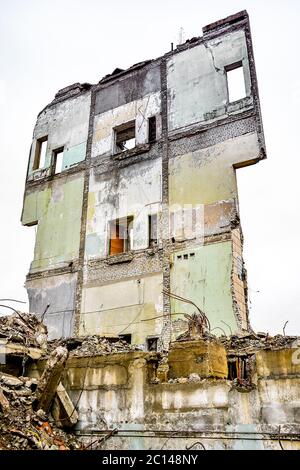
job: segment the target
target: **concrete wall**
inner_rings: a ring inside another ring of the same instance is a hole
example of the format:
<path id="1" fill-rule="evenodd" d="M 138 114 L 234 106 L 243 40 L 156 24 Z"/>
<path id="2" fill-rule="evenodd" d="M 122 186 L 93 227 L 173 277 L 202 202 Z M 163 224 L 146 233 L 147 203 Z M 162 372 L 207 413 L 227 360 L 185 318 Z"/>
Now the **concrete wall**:
<path id="1" fill-rule="evenodd" d="M 208 315 L 214 327 L 219 327 L 222 320 L 229 324 L 233 331 L 248 328 L 247 287 L 242 257 L 242 239 L 231 231 L 240 230 L 236 169 L 260 161 L 265 153 L 254 62 L 247 14 L 243 12 L 204 28 L 203 37 L 193 38 L 160 58 L 136 64 L 125 71 L 117 69 L 94 85 L 76 83 L 59 91 L 52 102 L 39 115 L 35 126 L 25 193 L 22 221 L 25 225 L 37 224 L 35 254 L 27 281 L 35 281 L 40 275 L 45 291 L 50 275 L 77 273 L 76 298 L 76 333 L 121 333 L 120 326 L 130 324 L 134 342 L 145 345 L 146 336 L 160 334 L 166 348 L 171 334 L 174 338 L 187 327 L 182 315 L 171 319 L 168 314 L 180 310 L 186 311 L 186 306 L 170 302 L 166 294 L 161 297 L 163 288 L 173 290 L 194 300 Z M 134 217 L 129 253 L 109 256 L 110 221 L 128 216 Z M 229 103 L 227 72 L 229 68 L 241 63 L 243 68 L 246 98 Z M 135 119 L 136 147 L 122 152 L 115 147 L 115 128 Z M 167 205 L 171 213 L 188 207 L 192 220 L 196 219 L 197 233 L 176 226 L 177 213 L 169 219 Z M 36 140 L 48 135 L 48 144 L 45 168 L 33 171 Z M 149 214 L 159 214 L 159 240 L 155 247 L 149 247 Z M 57 176 L 53 172 L 53 150 L 64 146 L 63 172 Z M 148 118 L 156 116 L 156 142 L 148 142 Z M 134 319 L 155 316 L 163 311 L 165 321 L 151 321 L 145 325 Z M 33 300 L 36 294 L 31 294 L 31 308 L 42 309 L 42 305 Z M 136 295 L 137 281 L 145 296 L 144 301 Z M 73 285 L 66 288 L 66 296 L 73 297 Z M 194 252 L 194 261 L 188 257 Z M 182 263 L 177 261 L 181 253 Z"/>
<path id="2" fill-rule="evenodd" d="M 144 144 L 148 142 L 148 118 L 152 116 L 157 116 L 157 138 L 160 138 L 161 133 L 160 116 L 160 93 L 158 92 L 154 94 L 150 94 L 138 100 L 132 101 L 116 108 L 111 109 L 101 114 L 96 114 L 94 122 L 94 128 L 92 152 L 92 158 L 101 155 L 110 155 L 115 153 L 114 146 L 114 128 L 121 124 L 135 120 L 136 138 L 136 145 Z"/>
<path id="3" fill-rule="evenodd" d="M 168 125 L 170 131 L 201 122 L 205 122 L 217 119 L 240 109 L 241 106 L 229 105 L 227 82 L 225 67 L 240 61 L 243 63 L 246 93 L 248 98 L 244 102 L 242 108 L 252 107 L 250 75 L 246 42 L 245 33 L 240 30 L 209 41 L 170 57 L 167 64 L 168 70 L 167 74 L 168 86 Z"/>
<path id="4" fill-rule="evenodd" d="M 137 279 L 130 279 L 103 285 L 97 285 L 94 287 L 84 287 L 83 292 L 82 311 L 79 334 L 100 334 L 104 335 L 111 334 L 117 335 L 122 334 L 132 334 L 132 342 L 145 347 L 147 336 L 160 336 L 162 329 L 162 291 L 163 283 L 161 274 L 156 274 L 142 277 Z"/>
<path id="5" fill-rule="evenodd" d="M 211 324 L 211 328 L 220 327 L 224 328 L 224 324 L 220 323 L 222 319 L 229 324 L 233 331 L 237 331 L 237 325 L 233 305 L 231 287 L 231 276 L 233 260 L 231 242 L 227 241 L 203 246 L 199 248 L 192 247 L 188 250 L 179 251 L 173 254 L 173 261 L 171 271 L 171 292 L 193 301 L 207 316 Z M 172 313 L 184 313 L 193 314 L 197 310 L 191 305 L 171 299 Z M 183 315 L 174 315 L 172 319 L 175 323 L 177 319 L 184 319 Z M 183 326 L 183 332 L 187 328 Z M 217 329 L 214 333 L 218 334 Z"/>
<path id="6" fill-rule="evenodd" d="M 36 140 L 48 135 L 47 154 L 45 164 L 45 168 L 49 168 L 51 161 L 52 153 L 56 148 L 64 147 L 63 163 L 62 166 L 63 170 L 70 168 L 85 159 L 89 120 L 90 106 L 90 92 L 81 95 L 75 98 L 69 99 L 50 107 L 48 107 L 43 111 L 39 115 L 34 129 L 32 146 L 30 155 L 29 168 L 29 180 L 39 176 L 39 171 L 34 172 L 33 167 L 36 148 Z"/>
<path id="7" fill-rule="evenodd" d="M 42 187 L 37 187 L 27 190 L 25 197 L 22 218 L 23 225 L 30 225 L 36 223 L 36 237 L 34 255 L 34 259 L 31 265 L 31 273 L 35 271 L 66 266 L 71 262 L 78 258 L 79 243 L 82 211 L 83 183 L 83 175 L 79 173 L 59 180 L 47 183 Z"/>
<path id="8" fill-rule="evenodd" d="M 74 335 L 74 323 L 75 301 L 77 274 L 66 274 L 28 280 L 26 286 L 28 292 L 30 312 L 36 313 L 40 316 L 43 316 L 43 320 L 48 329 L 48 340 L 61 337 L 69 337 Z"/>
<path id="9" fill-rule="evenodd" d="M 72 357 L 68 359 L 64 383 L 74 403 L 78 401 L 79 421 L 76 428 L 84 433 L 99 430 L 118 429 L 118 434 L 106 441 L 104 449 L 162 449 L 185 449 L 187 445 L 200 441 L 209 449 L 272 449 L 281 450 L 278 440 L 279 424 L 282 434 L 291 433 L 298 436 L 298 440 L 292 441 L 288 438 L 282 437 L 282 446 L 286 449 L 300 449 L 299 437 L 300 431 L 300 401 L 299 364 L 291 367 L 291 357 L 295 349 L 282 349 L 277 351 L 267 350 L 256 353 L 257 373 L 253 372 L 253 388 L 239 390 L 231 380 L 201 377 L 197 383 L 182 377 L 180 382 L 154 383 L 156 356 L 152 353 L 135 352 L 93 357 Z M 91 435 L 87 442 L 95 440 L 95 436 Z M 169 431 L 167 435 L 158 435 L 163 431 Z M 180 432 L 190 434 L 181 437 Z M 36 368 L 31 374 L 37 374 Z"/>
<path id="10" fill-rule="evenodd" d="M 150 161 L 146 161 L 115 171 L 113 174 L 97 175 L 97 168 L 92 171 L 90 179 L 90 184 L 86 240 L 86 258 L 102 258 L 108 256 L 110 231 L 109 230 L 109 223 L 115 219 L 130 216 L 134 216 L 133 225 L 133 232 L 131 249 L 135 250 L 148 248 L 149 244 L 148 235 L 149 231 L 148 222 L 148 215 L 152 213 L 158 213 L 160 209 L 161 195 L 161 159 L 159 158 Z"/>

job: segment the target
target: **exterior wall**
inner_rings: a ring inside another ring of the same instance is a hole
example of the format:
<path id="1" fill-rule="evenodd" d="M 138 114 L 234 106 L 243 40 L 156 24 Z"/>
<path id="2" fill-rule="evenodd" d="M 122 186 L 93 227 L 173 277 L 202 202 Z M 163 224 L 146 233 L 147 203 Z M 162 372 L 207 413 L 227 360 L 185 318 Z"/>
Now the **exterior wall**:
<path id="1" fill-rule="evenodd" d="M 235 104 L 229 104 L 227 81 L 225 67 L 240 61 L 243 63 L 246 93 L 246 98 L 243 104 L 243 108 L 247 108 L 253 105 L 251 94 L 251 84 L 246 39 L 244 31 L 239 30 L 226 35 L 221 38 L 209 40 L 204 43 L 173 56 L 167 61 L 168 72 L 167 76 L 169 93 L 168 108 L 168 125 L 170 131 L 194 124 L 198 122 L 205 122 L 214 120 L 240 110 Z"/>
<path id="2" fill-rule="evenodd" d="M 22 218 L 23 224 L 31 224 L 37 222 L 36 239 L 34 254 L 34 259 L 31 265 L 31 272 L 64 266 L 78 258 L 80 229 L 81 225 L 82 202 L 83 192 L 83 175 L 79 173 L 71 176 L 62 181 L 61 179 L 45 184 L 43 188 L 37 187 L 27 191 L 25 198 Z"/>
<path id="3" fill-rule="evenodd" d="M 77 273 L 66 274 L 46 277 L 27 280 L 26 284 L 29 300 L 29 307 L 30 311 L 39 314 L 46 312 L 43 320 L 47 327 L 48 331 L 48 340 L 61 337 L 69 337 L 74 335 L 75 298 L 76 290 Z"/>
<path id="4" fill-rule="evenodd" d="M 248 315 L 248 310 L 247 299 L 248 295 L 247 290 L 247 274 L 244 265 L 242 250 L 241 232 L 239 228 L 232 230 L 232 246 L 233 260 L 232 283 L 232 289 L 234 302 L 233 303 L 236 310 L 237 317 L 239 318 L 243 329 L 247 329 L 249 324 Z"/>
<path id="5" fill-rule="evenodd" d="M 199 247 L 192 247 L 188 250 L 180 251 L 176 252 L 173 256 L 173 262 L 171 270 L 171 291 L 176 294 L 193 301 L 207 316 L 211 324 L 212 329 L 219 327 L 224 328 L 223 320 L 231 327 L 232 331 L 237 331 L 237 325 L 233 305 L 231 287 L 231 276 L 233 260 L 231 242 L 227 241 L 228 242 L 216 243 Z M 196 309 L 191 305 L 172 299 L 171 304 L 173 314 L 178 312 L 191 314 L 196 313 Z M 173 321 L 180 320 L 182 323 L 183 315 L 173 315 Z M 187 325 L 181 324 L 181 332 L 185 331 Z M 188 254 L 187 260 L 183 257 Z M 175 328 L 176 334 L 180 332 Z M 214 333 L 218 334 L 218 329 Z"/>
<path id="6" fill-rule="evenodd" d="M 148 142 L 148 118 L 157 115 L 159 119 L 160 107 L 160 92 L 148 95 L 138 100 L 135 100 L 118 107 L 109 110 L 104 113 L 96 115 L 94 123 L 94 129 L 92 153 L 92 157 L 103 155 L 110 155 L 114 153 L 114 128 L 121 124 L 134 120 L 136 121 L 136 145 L 144 144 Z M 157 137 L 160 138 L 161 131 L 159 125 L 157 131 Z"/>
<path id="7" fill-rule="evenodd" d="M 34 286 L 40 277 L 44 296 L 63 316 L 55 335 L 65 335 L 65 303 L 52 287 L 55 276 L 63 276 L 73 326 L 66 330 L 73 334 L 121 334 L 123 326 L 137 344 L 145 345 L 147 336 L 160 335 L 160 348 L 168 348 L 170 338 L 174 338 L 187 327 L 183 315 L 170 315 L 176 312 L 194 313 L 185 305 L 172 302 L 164 291 L 172 290 L 195 301 L 207 315 L 218 333 L 224 320 L 233 331 L 249 328 L 247 302 L 247 281 L 243 265 L 237 185 L 235 172 L 238 168 L 255 163 L 266 157 L 248 15 L 244 11 L 203 28 L 203 37 L 194 38 L 157 59 L 136 64 L 125 71 L 117 69 L 94 85 L 76 83 L 59 91 L 52 102 L 39 114 L 34 132 L 25 191 L 22 222 L 25 226 L 37 223 L 35 255 L 27 279 L 31 310 L 42 315 L 44 307 Z M 133 215 L 133 235 L 128 252 L 109 256 L 109 225 L 112 220 Z M 243 64 L 246 98 L 229 103 L 227 76 L 228 67 Z M 135 120 L 136 143 L 134 148 L 120 152 L 115 147 L 115 127 Z M 32 171 L 37 140 L 48 135 L 46 168 Z M 177 226 L 178 208 L 187 209 L 197 228 L 195 233 Z M 159 237 L 155 247 L 149 247 L 149 215 L 158 213 Z M 63 170 L 59 175 L 53 173 L 53 150 L 64 146 Z M 149 142 L 148 118 L 156 116 L 156 141 Z M 195 253 L 195 259 L 184 259 L 184 254 Z M 181 264 L 177 261 L 181 253 L 183 257 Z M 65 280 L 74 275 L 70 284 Z"/>
<path id="8" fill-rule="evenodd" d="M 64 151 L 62 167 L 63 170 L 70 168 L 85 159 L 90 108 L 90 93 L 86 93 L 75 98 L 64 101 L 42 111 L 38 117 L 33 136 L 33 140 L 30 155 L 28 180 L 39 178 L 41 172 L 38 170 L 34 172 L 33 167 L 36 148 L 36 140 L 48 135 L 47 154 L 44 167 L 47 175 L 47 169 L 50 166 L 52 153 L 57 148 L 64 147 Z M 41 176 L 46 176 L 44 171 Z"/>
<path id="9" fill-rule="evenodd" d="M 130 279 L 110 284 L 100 285 L 93 287 L 85 287 L 83 291 L 82 311 L 79 335 L 100 333 L 106 335 L 132 334 L 132 343 L 145 346 L 147 336 L 160 336 L 162 329 L 162 289 L 163 283 L 161 274 L 157 274 L 134 279 Z"/>
<path id="10" fill-rule="evenodd" d="M 299 364 L 291 367 L 291 357 L 295 349 L 284 349 L 276 351 L 268 350 L 256 352 L 257 371 L 253 375 L 253 386 L 247 390 L 241 390 L 231 381 L 221 378 L 203 376 L 196 382 L 189 381 L 184 375 L 186 364 L 182 363 L 183 378 L 156 384 L 153 378 L 153 365 L 158 360 L 154 354 L 140 352 L 122 353 L 106 356 L 84 357 L 72 357 L 68 359 L 64 384 L 74 403 L 78 403 L 79 421 L 76 426 L 78 431 L 87 436 L 87 443 L 94 441 L 93 431 L 102 431 L 106 434 L 112 429 L 117 429 L 117 434 L 106 441 L 103 449 L 165 449 L 183 449 L 199 441 L 208 449 L 217 449 L 224 450 L 269 449 L 280 450 L 279 431 L 280 425 L 281 443 L 284 449 L 300 450 L 300 416 L 299 412 L 300 394 Z M 221 349 L 216 356 L 207 354 L 213 371 L 215 362 L 219 370 Z M 191 342 L 184 349 L 185 354 L 191 354 Z M 38 375 L 38 369 L 31 369 L 31 375 Z M 176 377 L 182 373 L 178 369 Z"/>
<path id="11" fill-rule="evenodd" d="M 132 250 L 145 249 L 149 247 L 148 232 L 149 234 L 148 219 L 148 215 L 152 213 L 159 213 L 161 202 L 161 158 L 143 162 L 129 166 L 120 170 L 116 169 L 113 173 L 98 175 L 97 168 L 91 171 L 88 211 L 86 241 L 86 258 L 90 259 L 95 258 L 103 258 L 108 256 L 109 244 L 109 222 L 119 218 L 130 216 L 134 216 L 133 225 Z"/>
<path id="12" fill-rule="evenodd" d="M 233 203 L 237 196 L 237 186 L 234 166 L 255 159 L 259 157 L 259 145 L 256 133 L 251 133 L 230 139 L 190 153 L 186 153 L 177 156 L 170 160 L 169 167 L 170 171 L 169 192 L 170 204 L 200 204 L 209 205 L 217 202 L 222 203 L 226 201 Z"/>

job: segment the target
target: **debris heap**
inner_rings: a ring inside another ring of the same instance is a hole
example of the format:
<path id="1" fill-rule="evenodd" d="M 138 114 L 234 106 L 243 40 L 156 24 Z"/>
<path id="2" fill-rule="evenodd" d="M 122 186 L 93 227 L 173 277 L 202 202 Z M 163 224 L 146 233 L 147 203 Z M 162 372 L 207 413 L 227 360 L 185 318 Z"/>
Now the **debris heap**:
<path id="1" fill-rule="evenodd" d="M 132 351 L 137 351 L 141 349 L 136 346 L 130 344 L 125 341 L 120 339 L 117 337 L 101 337 L 96 335 L 93 335 L 80 338 L 71 338 L 59 340 L 56 340 L 49 342 L 48 347 L 49 352 L 58 346 L 64 346 L 70 351 L 69 356 L 81 356 L 104 355 L 118 353 L 124 353 Z"/>
<path id="2" fill-rule="evenodd" d="M 80 449 L 81 445 L 75 436 L 64 431 L 58 428 L 52 417 L 41 409 L 35 411 L 33 405 L 36 399 L 35 392 L 38 385 L 37 379 L 25 377 L 16 377 L 0 372 L 0 450 L 31 450 L 35 449 L 40 450 L 73 450 Z"/>
<path id="3" fill-rule="evenodd" d="M 17 311 L 11 315 L 0 317 L 0 339 L 13 343 L 21 343 L 23 346 L 46 349 L 47 345 L 47 328 L 35 315 L 18 312 Z"/>
<path id="4" fill-rule="evenodd" d="M 228 351 L 242 352 L 245 354 L 252 354 L 259 350 L 264 349 L 270 349 L 274 350 L 289 347 L 291 347 L 293 343 L 297 340 L 298 336 L 289 336 L 279 335 L 271 336 L 267 333 L 244 332 L 237 334 L 231 335 L 230 337 L 222 336 L 219 339 L 224 345 Z"/>

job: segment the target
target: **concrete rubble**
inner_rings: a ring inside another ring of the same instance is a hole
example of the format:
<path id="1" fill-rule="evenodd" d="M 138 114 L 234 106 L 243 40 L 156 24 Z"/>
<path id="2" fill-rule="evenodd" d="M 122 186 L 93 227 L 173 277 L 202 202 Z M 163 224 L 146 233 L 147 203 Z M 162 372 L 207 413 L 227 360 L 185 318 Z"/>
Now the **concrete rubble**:
<path id="1" fill-rule="evenodd" d="M 45 362 L 44 370 L 39 379 L 22 375 L 18 377 L 4 372 L 9 367 L 5 362 L 1 364 L 0 371 L 0 449 L 11 450 L 29 450 L 34 449 L 53 450 L 84 449 L 83 445 L 70 430 L 78 421 L 78 413 L 61 381 L 68 357 L 102 355 L 134 351 L 140 349 L 117 338 L 102 338 L 95 335 L 84 338 L 70 338 L 47 342 L 47 327 L 34 315 L 15 311 L 13 315 L 0 317 L 0 339 L 5 342 L 5 352 L 10 351 L 9 355 L 14 357 L 22 354 L 27 359 L 40 359 Z M 36 350 L 37 356 L 32 358 L 31 347 Z M 17 349 L 16 345 L 21 345 L 23 349 Z"/>
<path id="2" fill-rule="evenodd" d="M 115 392 L 120 408 L 126 395 L 127 405 L 122 413 L 135 423 L 141 406 L 145 408 L 145 415 L 140 415 L 138 422 L 151 427 L 168 421 L 172 405 L 159 403 L 167 397 L 184 396 L 183 402 L 176 402 L 181 419 L 186 419 L 186 410 L 193 409 L 193 418 L 188 426 L 197 431 L 199 420 L 206 420 L 206 400 L 219 389 L 220 399 L 217 394 L 210 405 L 212 416 L 216 413 L 214 400 L 224 400 L 223 420 L 240 420 L 238 411 L 235 419 L 235 409 L 233 405 L 240 395 L 252 401 L 254 395 L 258 401 L 253 410 L 255 416 L 257 406 L 261 406 L 262 422 L 257 421 L 257 432 L 264 428 L 273 432 L 278 407 L 285 413 L 290 424 L 287 430 L 296 440 L 298 433 L 297 418 L 290 418 L 288 413 L 297 413 L 297 400 L 298 366 L 289 362 L 299 338 L 280 335 L 272 337 L 265 333 L 243 332 L 234 335 L 218 337 L 209 332 L 209 324 L 204 328 L 198 313 L 188 317 L 187 331 L 171 343 L 168 351 L 149 352 L 116 337 L 89 336 L 46 341 L 46 327 L 33 315 L 18 312 L 10 317 L 1 317 L 1 334 L 10 350 L 6 360 L 0 364 L 0 449 L 40 449 L 55 450 L 84 449 L 90 445 L 91 438 L 85 438 L 85 430 L 98 429 L 111 437 L 103 442 L 110 449 L 110 440 L 116 440 L 122 423 L 111 406 L 103 411 L 101 407 L 105 402 L 107 393 Z M 278 403 L 269 404 L 263 388 L 266 380 L 269 387 L 278 387 L 279 380 L 293 381 L 288 404 L 281 397 L 277 398 Z M 170 406 L 170 411 L 157 414 L 157 407 Z M 31 345 L 38 354 L 35 359 L 26 345 Z M 23 355 L 14 347 L 19 344 L 23 347 Z M 96 398 L 99 408 L 90 407 Z M 116 429 L 114 436 L 110 435 L 111 429 Z M 194 393 L 198 396 L 196 402 L 192 397 Z M 136 393 L 141 397 L 137 402 Z M 165 424 L 169 430 L 169 422 Z"/>
<path id="3" fill-rule="evenodd" d="M 91 335 L 83 338 L 72 338 L 57 340 L 49 342 L 48 347 L 48 351 L 57 345 L 61 345 L 66 347 L 70 352 L 70 356 L 80 356 L 99 355 L 112 354 L 120 352 L 124 353 L 125 352 L 136 351 L 140 350 L 140 348 L 116 337 L 107 338 L 95 335 Z"/>
<path id="4" fill-rule="evenodd" d="M 34 315 L 29 315 L 17 311 L 9 316 L 0 316 L 0 339 L 16 343 L 20 343 L 27 347 L 41 348 L 43 351 L 47 346 L 47 327 Z"/>
<path id="5" fill-rule="evenodd" d="M 33 406 L 35 399 L 35 391 L 38 382 L 36 379 L 28 377 L 15 377 L 4 373 L 0 373 L 0 450 L 59 450 L 80 449 L 82 446 L 76 437 L 58 428 L 51 415 L 46 413 L 40 409 L 34 411 Z"/>

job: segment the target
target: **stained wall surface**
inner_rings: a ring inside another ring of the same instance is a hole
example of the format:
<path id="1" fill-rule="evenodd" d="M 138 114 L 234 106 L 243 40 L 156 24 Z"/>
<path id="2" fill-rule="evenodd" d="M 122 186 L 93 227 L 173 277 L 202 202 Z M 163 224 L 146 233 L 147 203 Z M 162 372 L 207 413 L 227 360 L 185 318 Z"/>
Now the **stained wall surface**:
<path id="1" fill-rule="evenodd" d="M 58 336 L 69 334 L 132 334 L 132 341 L 147 349 L 147 338 L 158 337 L 158 346 L 167 348 L 170 340 L 184 331 L 187 325 L 182 313 L 193 313 L 187 304 L 171 301 L 166 292 L 171 291 L 193 301 L 203 310 L 218 334 L 223 321 L 234 332 L 249 328 L 247 297 L 247 280 L 242 251 L 243 237 L 240 220 L 236 174 L 239 168 L 256 163 L 266 156 L 248 14 L 242 12 L 203 28 L 203 37 L 191 39 L 159 58 L 134 65 L 127 70 L 117 69 L 94 85 L 76 83 L 59 91 L 52 102 L 38 116 L 31 147 L 22 218 L 23 225 L 36 225 L 35 254 L 27 278 L 31 310 L 42 315 L 46 300 L 56 309 L 46 313 L 46 319 L 63 313 L 54 334 Z M 122 244 L 122 253 L 111 253 L 112 221 L 132 220 L 129 243 Z M 240 67 L 245 94 L 234 102 L 229 95 L 229 73 Z M 48 136 L 45 168 L 34 169 L 34 160 L 39 139 Z M 120 130 L 135 134 L 135 140 L 131 148 L 116 145 Z M 58 174 L 54 173 L 55 150 L 64 147 L 62 171 Z M 158 230 L 154 241 L 150 239 L 150 215 L 157 215 Z M 67 303 L 63 300 L 58 286 L 65 286 Z M 38 288 L 43 290 L 43 303 L 39 295 Z M 186 221 L 186 215 L 191 223 L 191 228 Z"/>

